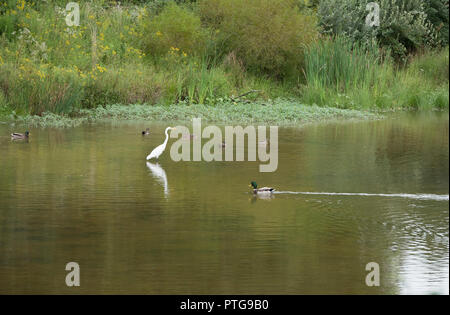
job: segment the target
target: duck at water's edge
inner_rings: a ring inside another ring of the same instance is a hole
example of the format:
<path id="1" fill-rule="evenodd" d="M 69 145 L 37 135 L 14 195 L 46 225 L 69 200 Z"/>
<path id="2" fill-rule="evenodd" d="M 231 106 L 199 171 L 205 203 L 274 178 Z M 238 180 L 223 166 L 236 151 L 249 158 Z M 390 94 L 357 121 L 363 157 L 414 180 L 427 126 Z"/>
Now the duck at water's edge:
<path id="1" fill-rule="evenodd" d="M 19 140 L 28 139 L 29 137 L 29 131 L 26 131 L 24 134 L 20 133 L 12 133 L 11 135 L 11 139 L 14 140 Z"/>
<path id="2" fill-rule="evenodd" d="M 266 187 L 258 188 L 257 183 L 254 181 L 253 180 L 249 186 L 250 187 L 253 189 L 253 193 L 256 194 L 272 194 L 275 189 L 270 187 Z"/>

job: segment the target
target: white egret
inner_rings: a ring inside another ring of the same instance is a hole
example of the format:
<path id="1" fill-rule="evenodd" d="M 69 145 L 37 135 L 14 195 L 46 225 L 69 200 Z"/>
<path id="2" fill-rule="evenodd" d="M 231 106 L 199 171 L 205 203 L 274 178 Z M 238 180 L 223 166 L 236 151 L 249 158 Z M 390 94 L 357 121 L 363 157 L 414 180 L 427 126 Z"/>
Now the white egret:
<path id="1" fill-rule="evenodd" d="M 164 151 L 166 147 L 168 140 L 168 131 L 171 130 L 176 129 L 172 127 L 168 127 L 165 129 L 165 133 L 166 137 L 165 140 L 162 144 L 158 146 L 148 155 L 146 159 L 149 160 L 153 158 L 154 158 L 158 159 L 159 157 Z"/>

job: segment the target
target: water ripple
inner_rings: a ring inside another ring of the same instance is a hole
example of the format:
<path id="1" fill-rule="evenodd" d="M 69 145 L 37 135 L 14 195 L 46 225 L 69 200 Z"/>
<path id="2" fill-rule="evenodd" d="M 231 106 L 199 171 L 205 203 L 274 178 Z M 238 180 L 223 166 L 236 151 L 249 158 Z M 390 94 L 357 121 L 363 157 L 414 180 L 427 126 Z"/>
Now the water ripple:
<path id="1" fill-rule="evenodd" d="M 449 195 L 425 194 L 409 194 L 405 193 L 389 194 L 385 194 L 363 193 L 346 193 L 324 192 L 305 192 L 283 191 L 276 191 L 273 193 L 280 194 L 293 194 L 316 195 L 329 195 L 334 196 L 332 195 L 343 196 L 365 196 L 374 197 L 372 196 L 379 197 L 392 197 L 422 200 L 449 201 Z"/>

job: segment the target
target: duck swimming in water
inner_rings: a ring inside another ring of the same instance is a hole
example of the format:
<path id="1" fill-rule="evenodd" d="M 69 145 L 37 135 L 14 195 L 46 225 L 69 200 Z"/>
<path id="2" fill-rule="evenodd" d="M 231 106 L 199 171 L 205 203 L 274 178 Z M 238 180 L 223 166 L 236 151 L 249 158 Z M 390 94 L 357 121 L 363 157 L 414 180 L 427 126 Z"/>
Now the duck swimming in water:
<path id="1" fill-rule="evenodd" d="M 14 140 L 21 140 L 28 139 L 29 137 L 29 131 L 26 131 L 24 134 L 20 133 L 12 133 L 11 135 L 11 139 Z"/>
<path id="2" fill-rule="evenodd" d="M 266 187 L 258 188 L 257 183 L 254 181 L 253 180 L 249 186 L 250 187 L 253 189 L 253 193 L 256 194 L 272 194 L 275 189 L 270 187 Z"/>

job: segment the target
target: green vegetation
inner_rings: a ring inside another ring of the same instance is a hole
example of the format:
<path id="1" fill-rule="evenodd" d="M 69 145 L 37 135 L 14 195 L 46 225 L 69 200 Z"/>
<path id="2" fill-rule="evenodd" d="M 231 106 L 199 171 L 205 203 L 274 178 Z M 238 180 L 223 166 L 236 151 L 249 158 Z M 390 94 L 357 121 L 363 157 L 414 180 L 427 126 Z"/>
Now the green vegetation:
<path id="1" fill-rule="evenodd" d="M 448 89 L 449 53 L 448 49 L 412 57 L 407 67 L 399 68 L 392 59 L 375 45 L 363 49 L 360 45 L 350 43 L 348 39 L 338 37 L 333 40 L 323 40 L 311 46 L 306 52 L 305 69 L 307 81 L 302 94 L 303 101 L 309 104 L 315 103 L 321 106 L 332 106 L 340 108 L 390 109 L 395 108 L 424 109 L 443 109 L 448 108 L 449 100 Z"/>
<path id="2" fill-rule="evenodd" d="M 435 0 L 425 5 L 421 2 L 381 1 L 382 11 L 394 20 L 370 31 L 364 29 L 365 1 L 347 0 L 331 1 L 275 0 L 121 1 L 80 1 L 80 26 L 67 27 L 66 22 L 65 1 L 0 0 L 0 116 L 43 115 L 47 112 L 76 116 L 84 109 L 94 109 L 111 104 L 143 104 L 174 113 L 177 107 L 183 107 L 182 112 L 203 108 L 224 108 L 234 103 L 223 100 L 239 100 L 237 107 L 245 114 L 250 102 L 266 102 L 270 99 L 289 99 L 301 104 L 364 110 L 448 109 L 448 45 L 444 35 L 448 33 L 448 16 L 437 9 L 448 6 L 448 1 Z M 275 106 L 281 112 L 269 114 L 282 119 L 281 107 Z"/>
<path id="3" fill-rule="evenodd" d="M 224 124 L 240 123 L 257 124 L 295 125 L 334 120 L 351 119 L 358 120 L 379 119 L 383 115 L 374 113 L 348 109 L 342 109 L 304 105 L 300 105 L 296 101 L 280 100 L 259 101 L 242 104 L 238 104 L 229 100 L 224 100 L 214 106 L 195 104 L 188 106 L 173 105 L 169 106 L 159 105 L 152 106 L 136 104 L 132 105 L 109 105 L 92 109 L 82 109 L 68 116 L 46 113 L 40 116 L 16 116 L 16 122 L 30 127 L 71 127 L 86 123 L 92 123 L 106 121 L 124 120 L 167 121 L 191 122 L 193 118 L 201 118 L 205 122 Z"/>
<path id="4" fill-rule="evenodd" d="M 301 13 L 292 0 L 255 0 L 251 1 L 233 0 L 202 0 L 199 6 L 200 14 L 206 25 L 213 28 L 216 33 L 214 40 L 215 51 L 213 51 L 214 56 L 224 56 L 235 59 L 237 63 L 243 65 L 244 69 L 259 75 L 267 75 L 273 78 L 295 79 L 301 72 L 304 48 L 317 38 L 316 22 L 313 16 L 308 16 Z"/>
<path id="5" fill-rule="evenodd" d="M 377 43 L 386 50 L 389 50 L 396 60 L 405 61 L 409 53 L 416 52 L 424 47 L 431 48 L 448 45 L 448 0 L 433 0 L 429 1 L 417 0 L 380 0 L 376 2 L 380 9 L 380 27 L 366 27 L 366 17 L 369 12 L 366 8 L 367 4 L 374 1 L 368 0 L 325 0 L 319 2 L 318 13 L 322 34 L 345 35 L 353 41 L 363 45 L 371 45 L 375 38 Z"/>

